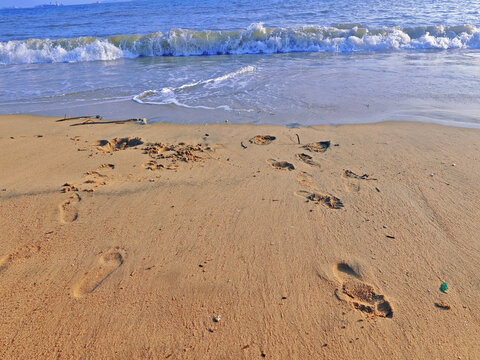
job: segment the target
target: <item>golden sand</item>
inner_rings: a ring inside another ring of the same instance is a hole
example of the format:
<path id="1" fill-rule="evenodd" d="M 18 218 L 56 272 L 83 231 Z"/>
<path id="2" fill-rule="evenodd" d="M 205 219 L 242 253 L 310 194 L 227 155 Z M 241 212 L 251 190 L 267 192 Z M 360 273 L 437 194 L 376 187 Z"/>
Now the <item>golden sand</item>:
<path id="1" fill-rule="evenodd" d="M 71 127 L 71 122 L 56 122 L 51 118 L 24 116 L 0 116 L 0 128 L 0 359 L 66 358 L 179 359 L 476 359 L 480 354 L 480 131 L 417 123 L 397 123 L 299 128 L 242 125 L 98 124 Z M 447 294 L 438 290 L 443 281 L 449 285 Z"/>

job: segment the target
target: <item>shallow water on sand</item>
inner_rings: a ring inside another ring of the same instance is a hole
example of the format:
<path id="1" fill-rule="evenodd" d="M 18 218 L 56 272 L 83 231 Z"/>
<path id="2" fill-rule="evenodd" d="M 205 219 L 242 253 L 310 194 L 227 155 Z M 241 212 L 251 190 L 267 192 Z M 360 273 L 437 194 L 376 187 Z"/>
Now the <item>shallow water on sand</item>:
<path id="1" fill-rule="evenodd" d="M 377 0 L 360 3 L 301 0 L 294 6 L 284 1 L 253 2 L 249 0 L 239 0 L 227 3 L 214 0 L 197 2 L 160 2 L 142 1 L 123 3 L 47 8 L 0 10 L 0 113 L 28 113 L 60 116 L 99 113 L 110 118 L 147 117 L 154 121 L 197 123 L 222 121 L 295 125 L 359 123 L 392 120 L 428 121 L 451 125 L 480 127 L 479 94 L 480 34 L 478 17 L 480 6 L 460 1 L 423 1 L 395 3 Z"/>
<path id="2" fill-rule="evenodd" d="M 468 52 L 451 52 L 379 53 L 332 54 L 316 53 L 197 57 L 158 57 L 75 63 L 49 64 L 23 64 L 1 69 L 2 89 L 0 108 L 2 113 L 29 113 L 59 116 L 98 113 L 111 118 L 147 117 L 155 121 L 198 123 L 223 121 L 255 123 L 274 123 L 288 125 L 334 124 L 396 120 L 426 121 L 460 126 L 479 127 L 480 122 L 477 99 L 480 95 L 478 83 L 480 51 L 472 50 Z"/>

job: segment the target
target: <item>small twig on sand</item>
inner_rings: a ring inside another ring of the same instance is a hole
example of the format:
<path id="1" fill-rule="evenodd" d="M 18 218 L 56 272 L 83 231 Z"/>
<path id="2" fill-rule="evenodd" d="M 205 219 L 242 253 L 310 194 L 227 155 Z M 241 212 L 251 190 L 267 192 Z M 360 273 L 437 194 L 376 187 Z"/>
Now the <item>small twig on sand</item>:
<path id="1" fill-rule="evenodd" d="M 145 121 L 142 119 L 138 119 L 134 118 L 134 119 L 121 120 L 113 121 L 94 121 L 91 119 L 87 119 L 87 120 L 83 122 L 70 125 L 71 126 L 89 125 L 98 124 L 121 124 L 129 122 L 136 122 Z"/>
<path id="2" fill-rule="evenodd" d="M 241 145 L 243 149 L 247 149 L 247 146 L 244 145 L 242 141 L 241 144 Z"/>
<path id="3" fill-rule="evenodd" d="M 298 144 L 302 143 L 300 141 L 300 138 L 298 134 L 296 134 L 298 143 Z"/>
<path id="4" fill-rule="evenodd" d="M 84 119 L 89 119 L 96 118 L 94 119 L 99 119 L 103 118 L 99 115 L 96 115 L 92 116 L 82 116 L 66 118 L 56 120 L 56 122 L 60 122 L 72 120 L 76 120 L 86 118 Z"/>

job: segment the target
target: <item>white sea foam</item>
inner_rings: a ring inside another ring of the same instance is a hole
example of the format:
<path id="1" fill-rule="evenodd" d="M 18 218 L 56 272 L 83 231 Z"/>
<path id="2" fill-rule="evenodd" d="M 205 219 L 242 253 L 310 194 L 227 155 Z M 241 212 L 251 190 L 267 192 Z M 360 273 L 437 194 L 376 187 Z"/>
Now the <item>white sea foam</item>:
<path id="1" fill-rule="evenodd" d="M 11 64 L 53 62 L 72 62 L 102 60 L 112 60 L 120 58 L 132 58 L 144 56 L 188 56 L 234 54 L 251 54 L 305 52 L 341 52 L 424 49 L 480 49 L 480 29 L 472 25 L 452 26 L 421 26 L 410 28 L 395 27 L 376 29 L 361 28 L 357 26 L 330 27 L 320 26 L 304 26 L 289 28 L 266 28 L 260 23 L 254 23 L 244 30 L 232 31 L 194 31 L 182 29 L 173 29 L 166 33 L 157 32 L 146 35 L 131 35 L 102 38 L 85 37 L 59 40 L 33 39 L 18 41 L 0 42 L 0 64 Z"/>
<path id="2" fill-rule="evenodd" d="M 112 60 L 128 56 L 128 53 L 113 44 L 106 39 L 93 39 L 90 41 L 81 38 L 77 39 L 71 39 L 59 41 L 44 40 L 32 39 L 24 41 L 18 41 L 0 42 L 0 64 L 39 63 L 72 62 L 77 62 L 97 60 Z"/>
<path id="3" fill-rule="evenodd" d="M 182 107 L 196 109 L 204 109 L 208 110 L 221 109 L 229 111 L 232 110 L 228 105 L 223 105 L 212 107 L 201 105 L 189 105 L 181 102 L 177 100 L 174 94 L 170 89 L 165 88 L 159 91 L 155 90 L 148 90 L 134 96 L 132 100 L 140 104 L 157 105 L 162 105 L 173 104 Z M 148 97 L 155 96 L 157 95 L 162 93 L 161 100 L 151 101 L 147 100 Z"/>
<path id="4" fill-rule="evenodd" d="M 133 96 L 132 100 L 141 104 L 174 104 L 181 107 L 205 109 L 211 110 L 212 109 L 221 109 L 229 111 L 233 110 L 229 105 L 221 105 L 212 107 L 203 105 L 189 105 L 179 100 L 178 97 L 183 95 L 188 91 L 200 86 L 204 88 L 215 88 L 223 82 L 230 80 L 234 80 L 236 77 L 254 72 L 256 67 L 252 66 L 246 66 L 232 72 L 213 78 L 194 82 L 181 85 L 177 87 L 165 87 L 159 90 L 147 90 L 137 95 Z M 234 109 L 238 111 L 249 111 L 251 110 L 239 109 Z"/>

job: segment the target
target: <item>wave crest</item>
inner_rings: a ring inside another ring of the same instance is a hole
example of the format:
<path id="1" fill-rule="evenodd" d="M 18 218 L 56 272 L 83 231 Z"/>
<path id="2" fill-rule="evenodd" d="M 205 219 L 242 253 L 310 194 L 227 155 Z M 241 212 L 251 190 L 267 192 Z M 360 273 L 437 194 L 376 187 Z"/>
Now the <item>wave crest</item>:
<path id="1" fill-rule="evenodd" d="M 395 27 L 378 29 L 363 28 L 357 25 L 339 25 L 335 27 L 315 26 L 304 26 L 288 28 L 267 28 L 260 23 L 256 23 L 243 30 L 231 31 L 195 31 L 183 29 L 173 29 L 166 33 L 157 32 L 145 35 L 130 35 L 101 38 L 84 37 L 58 40 L 36 39 L 0 42 L 0 64 L 40 63 L 47 62 L 75 62 L 101 60 L 113 60 L 121 58 L 132 58 L 146 56 L 185 56 L 243 54 L 262 54 L 300 52 L 341 52 L 424 49 L 480 49 L 480 29 L 472 25 L 450 26 L 421 26 L 410 28 Z"/>

